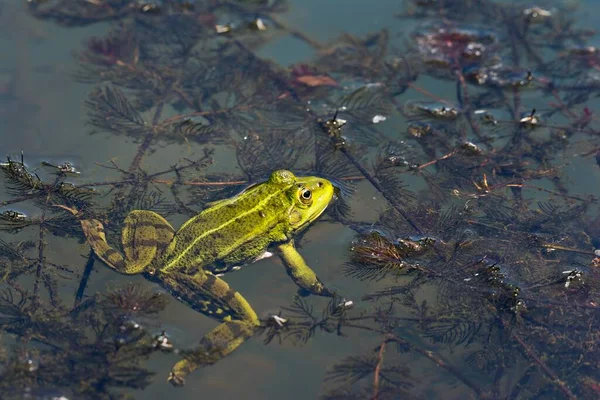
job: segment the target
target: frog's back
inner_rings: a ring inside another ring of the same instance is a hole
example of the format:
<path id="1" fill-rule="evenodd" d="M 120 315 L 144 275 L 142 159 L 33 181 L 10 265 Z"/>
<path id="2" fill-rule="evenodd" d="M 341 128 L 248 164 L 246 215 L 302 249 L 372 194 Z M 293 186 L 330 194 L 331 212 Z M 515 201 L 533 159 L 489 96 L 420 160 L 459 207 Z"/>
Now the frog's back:
<path id="1" fill-rule="evenodd" d="M 285 216 L 292 205 L 286 193 L 287 187 L 266 182 L 250 189 L 233 198 L 222 201 L 200 213 L 185 223 L 179 230 L 160 261 L 160 267 L 163 271 L 182 268 L 187 270 L 203 268 L 215 273 L 223 273 L 238 265 L 249 262 L 262 254 L 268 246 L 283 235 Z"/>

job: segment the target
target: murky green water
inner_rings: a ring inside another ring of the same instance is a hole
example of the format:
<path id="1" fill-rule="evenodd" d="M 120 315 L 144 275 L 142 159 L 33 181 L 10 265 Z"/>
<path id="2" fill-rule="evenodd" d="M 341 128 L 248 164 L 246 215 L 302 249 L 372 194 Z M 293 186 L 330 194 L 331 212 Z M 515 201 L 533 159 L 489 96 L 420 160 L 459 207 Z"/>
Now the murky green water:
<path id="1" fill-rule="evenodd" d="M 1 156 L 18 157 L 23 150 L 27 165 L 37 168 L 42 179 L 50 175 L 38 166 L 42 160 L 57 163 L 71 161 L 82 174 L 69 180 L 77 184 L 120 179 L 119 172 L 103 166 L 113 163 L 127 170 L 141 141 L 102 132 L 89 134 L 95 129 L 88 124 L 88 110 L 83 104 L 95 85 L 76 82 L 72 76 L 77 66 L 71 53 L 81 50 L 88 37 L 104 35 L 113 23 L 103 22 L 83 27 L 65 28 L 51 22 L 33 19 L 23 2 L 4 0 L 0 5 L 0 50 L 3 54 L 0 69 L 0 118 Z M 345 337 L 319 332 L 304 346 L 295 346 L 289 341 L 264 345 L 261 336 L 251 339 L 228 357 L 189 376 L 184 388 L 174 388 L 166 381 L 171 367 L 179 358 L 174 354 L 154 353 L 145 364 L 155 374 L 152 384 L 142 391 L 122 389 L 135 398 L 146 399 L 182 398 L 243 399 L 318 399 L 332 384 L 323 380 L 332 366 L 347 357 L 363 353 L 376 355 L 383 335 L 360 329 L 345 329 Z M 424 21 L 410 18 L 398 19 L 394 14 L 403 10 L 402 2 L 388 0 L 350 1 L 294 0 L 288 12 L 277 16 L 291 27 L 325 44 L 346 32 L 358 37 L 387 28 L 392 48 L 403 49 L 413 32 Z M 363 281 L 344 275 L 342 267 L 349 257 L 349 248 L 357 233 L 351 227 L 327 218 L 313 225 L 302 238 L 300 251 L 322 280 L 356 302 L 352 313 L 373 312 L 374 303 L 360 299 L 364 295 L 389 287 L 394 277 L 377 281 Z M 242 293 L 262 318 L 291 304 L 297 289 L 277 258 L 270 258 L 226 276 L 227 282 Z M 409 392 L 417 398 L 463 399 L 477 396 L 472 391 L 429 359 L 413 352 L 396 353 L 388 349 L 390 360 L 411 370 L 414 385 Z M 553 165 L 566 164 L 560 171 L 571 196 L 599 196 L 600 171 L 593 157 L 576 157 L 598 146 L 597 136 L 589 135 L 565 151 L 569 156 L 548 162 Z M 56 237 L 46 235 L 46 257 L 75 271 L 58 279 L 57 293 L 66 306 L 72 306 L 89 250 L 82 237 Z M 171 298 L 152 331 L 166 330 L 177 348 L 193 348 L 200 338 L 218 324 Z M 481 375 L 465 366 L 464 360 L 471 348 L 432 343 L 408 322 L 397 327 L 405 339 L 424 349 L 433 351 L 485 388 L 491 387 L 495 377 Z M 281 34 L 258 50 L 258 55 L 283 66 L 306 62 L 315 56 L 315 49 L 290 35 Z M 141 166 L 150 173 L 163 170 L 185 158 L 200 158 L 204 145 L 180 142 L 152 145 L 152 152 L 143 158 Z M 372 223 L 391 206 L 372 185 L 361 178 L 349 200 L 355 222 Z M 112 271 L 97 261 L 85 290 L 86 297 L 132 282 L 153 291 L 161 290 L 154 284 L 141 277 L 125 277 Z M 456 99 L 456 82 L 421 76 L 414 84 L 440 98 Z M 494 387 L 509 388 L 520 380 L 532 361 L 523 357 L 503 366 L 501 379 Z M 380 126 L 381 137 L 390 140 L 408 140 L 407 119 L 396 113 Z M 579 28 L 595 28 L 598 6 L 595 1 L 580 2 L 577 11 L 571 15 Z M 236 159 L 231 149 L 219 149 L 215 156 L 216 162 L 206 170 L 211 173 L 237 172 Z M 552 98 L 533 91 L 522 95 L 523 110 L 538 107 L 543 114 Z M 428 199 L 427 186 L 410 173 L 402 176 L 409 189 Z M 35 239 L 36 232 L 25 229 L 15 234 L 2 233 L 2 239 L 13 241 Z M 34 216 L 40 211 L 34 203 L 23 202 L 10 207 Z M 409 89 L 398 99 L 402 101 L 428 99 L 428 95 Z M 419 301 L 434 301 L 437 292 L 431 286 L 418 295 Z M 597 310 L 586 312 L 591 330 L 597 330 L 598 320 Z M 311 296 L 306 299 L 318 310 L 325 307 L 328 300 Z M 543 191 L 532 191 L 526 198 L 546 200 L 553 198 Z M 0 183 L 0 202 L 12 199 L 4 183 Z M 549 378 L 536 369 L 536 376 L 528 384 L 534 386 Z M 585 104 L 593 112 L 599 108 L 595 92 Z M 597 205 L 594 200 L 587 211 L 589 220 L 597 217 Z M 14 344 L 14 335 L 2 335 L 8 352 Z M 184 222 L 186 216 L 176 215 L 169 218 L 175 227 Z M 539 393 L 537 398 L 561 398 L 559 392 Z M 577 378 L 561 376 L 576 391 Z M 508 394 L 501 390 L 488 398 L 505 398 Z M 557 115 L 555 125 L 565 124 L 565 118 Z M 547 181 L 537 186 L 556 191 Z M 370 377 L 358 386 L 368 387 L 374 378 Z M 25 278 L 20 284 L 32 286 L 32 278 Z M 364 151 L 374 155 L 377 146 L 371 146 Z M 522 393 L 520 398 L 534 398 L 534 393 Z M 591 38 L 588 44 L 598 46 L 598 38 Z M 383 398 L 406 398 L 398 393 Z M 597 129 L 595 116 L 590 127 Z M 585 376 L 594 379 L 595 370 Z M 174 115 L 175 111 L 168 109 L 166 115 Z M 570 269 L 569 264 L 557 268 Z"/>

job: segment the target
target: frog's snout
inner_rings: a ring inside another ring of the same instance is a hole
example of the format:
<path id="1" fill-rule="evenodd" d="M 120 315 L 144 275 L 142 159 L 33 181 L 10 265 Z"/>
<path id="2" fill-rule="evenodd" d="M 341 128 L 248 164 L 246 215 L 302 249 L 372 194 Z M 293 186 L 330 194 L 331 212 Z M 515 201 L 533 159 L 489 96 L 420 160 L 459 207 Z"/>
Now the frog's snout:
<path id="1" fill-rule="evenodd" d="M 337 189 L 333 186 L 331 182 L 323 179 L 318 181 L 317 184 L 320 194 L 320 203 L 329 204 L 335 196 L 336 191 Z"/>

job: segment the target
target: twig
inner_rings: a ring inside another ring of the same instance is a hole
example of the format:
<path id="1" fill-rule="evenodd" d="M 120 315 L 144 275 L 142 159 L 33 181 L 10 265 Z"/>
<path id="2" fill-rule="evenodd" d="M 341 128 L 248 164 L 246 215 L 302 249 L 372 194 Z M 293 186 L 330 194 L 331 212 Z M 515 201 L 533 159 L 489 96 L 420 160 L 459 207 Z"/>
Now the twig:
<path id="1" fill-rule="evenodd" d="M 44 241 L 44 224 L 43 224 L 45 217 L 45 208 L 42 214 L 41 219 L 41 223 L 39 224 L 38 247 L 38 255 L 37 260 L 36 275 L 33 288 L 33 294 L 35 297 L 35 301 L 37 301 L 39 294 L 38 295 L 39 285 L 44 265 L 44 250 L 45 246 Z"/>
<path id="2" fill-rule="evenodd" d="M 448 107 L 453 108 L 456 106 L 446 100 L 439 97 L 420 87 L 408 82 L 406 85 L 414 90 L 419 92 L 429 97 L 438 102 L 446 104 Z"/>
<path id="3" fill-rule="evenodd" d="M 380 374 L 384 359 L 384 354 L 386 347 L 387 341 L 391 338 L 385 337 L 379 348 L 377 359 L 377 364 L 374 372 L 373 387 L 373 395 L 370 400 L 377 400 L 379 395 Z"/>
<path id="4" fill-rule="evenodd" d="M 424 356 L 451 374 L 462 383 L 473 391 L 477 397 L 484 399 L 490 398 L 487 394 L 481 390 L 477 384 L 463 374 L 460 369 L 448 364 L 448 363 L 434 352 L 429 350 L 424 349 L 396 335 L 391 334 L 384 330 L 359 324 L 348 323 L 344 326 L 360 329 L 362 329 L 387 335 L 387 342 L 393 342 L 398 343 Z"/>
<path id="5" fill-rule="evenodd" d="M 458 151 L 457 149 L 454 150 L 438 158 L 419 165 L 417 168 L 419 170 L 435 164 L 440 161 L 447 159 L 455 155 Z M 408 172 L 410 171 L 405 171 Z"/>
<path id="6" fill-rule="evenodd" d="M 569 399 L 574 400 L 577 398 L 570 390 L 564 382 L 558 378 L 558 377 L 535 353 L 523 340 L 520 336 L 513 332 L 512 337 L 520 346 L 523 350 L 541 369 L 544 373 L 549 379 L 552 384 L 556 385 L 563 394 Z M 502 321 L 505 328 L 506 328 L 506 322 Z"/>
<path id="7" fill-rule="evenodd" d="M 1 202 L 0 203 L 0 207 L 3 207 L 8 205 L 17 203 L 29 200 L 36 197 L 35 195 L 27 195 L 19 197 L 9 200 L 8 200 Z"/>
<path id="8" fill-rule="evenodd" d="M 402 217 L 419 235 L 424 235 L 423 230 L 419 226 L 409 215 L 396 200 L 395 198 L 390 196 L 384 188 L 380 184 L 361 164 L 349 151 L 348 149 L 342 146 L 340 150 L 354 166 L 373 186 L 376 190 L 380 192 L 389 203 Z"/>
<path id="9" fill-rule="evenodd" d="M 292 36 L 293 36 L 307 44 L 316 50 L 322 50 L 325 46 L 313 39 L 304 33 L 293 28 L 288 25 L 280 20 L 273 14 L 269 14 L 269 19 L 271 19 L 278 28 L 283 30 Z"/>
<path id="10" fill-rule="evenodd" d="M 76 295 L 73 308 L 77 308 L 80 304 L 88 281 L 94 266 L 94 260 L 95 262 L 94 253 L 91 249 L 79 285 Z"/>

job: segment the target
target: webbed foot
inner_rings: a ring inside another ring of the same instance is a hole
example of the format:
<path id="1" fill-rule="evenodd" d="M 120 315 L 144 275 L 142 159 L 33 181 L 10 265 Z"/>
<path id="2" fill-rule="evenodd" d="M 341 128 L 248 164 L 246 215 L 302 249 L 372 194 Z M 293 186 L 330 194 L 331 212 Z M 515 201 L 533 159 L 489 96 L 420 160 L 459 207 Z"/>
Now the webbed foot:
<path id="1" fill-rule="evenodd" d="M 181 376 L 177 374 L 178 373 L 172 370 L 169 375 L 168 380 L 169 383 L 176 387 L 181 387 L 185 385 L 185 380 L 184 376 Z"/>

